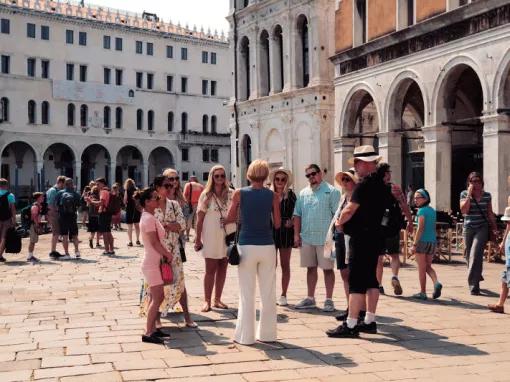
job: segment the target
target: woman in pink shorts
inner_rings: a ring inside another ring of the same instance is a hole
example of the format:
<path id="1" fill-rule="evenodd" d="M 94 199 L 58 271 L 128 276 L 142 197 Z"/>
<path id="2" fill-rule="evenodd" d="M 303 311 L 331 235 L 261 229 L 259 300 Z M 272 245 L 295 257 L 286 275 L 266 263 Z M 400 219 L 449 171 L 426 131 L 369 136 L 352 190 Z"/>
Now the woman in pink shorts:
<path id="1" fill-rule="evenodd" d="M 150 301 L 147 316 L 146 332 L 142 337 L 142 341 L 152 343 L 161 344 L 164 342 L 163 337 L 170 337 L 155 326 L 160 319 L 159 307 L 163 300 L 164 296 L 164 285 L 160 269 L 161 258 L 166 257 L 170 263 L 172 259 L 172 254 L 161 244 L 161 240 L 165 237 L 165 230 L 161 224 L 154 216 L 154 210 L 158 206 L 159 196 L 154 188 L 146 188 L 137 194 L 138 201 L 143 208 L 140 223 L 140 228 L 144 246 L 144 256 L 141 267 L 145 280 L 149 287 Z"/>

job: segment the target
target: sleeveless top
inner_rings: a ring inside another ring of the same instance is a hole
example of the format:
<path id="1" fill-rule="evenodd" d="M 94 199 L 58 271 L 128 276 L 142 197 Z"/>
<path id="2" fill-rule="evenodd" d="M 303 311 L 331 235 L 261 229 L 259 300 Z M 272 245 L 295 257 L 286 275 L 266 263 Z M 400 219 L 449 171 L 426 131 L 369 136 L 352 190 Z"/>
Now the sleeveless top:
<path id="1" fill-rule="evenodd" d="M 273 199 L 273 192 L 265 188 L 259 189 L 254 189 L 250 187 L 245 187 L 240 190 L 240 206 L 241 228 L 239 236 L 239 245 L 274 245 L 271 218 Z"/>

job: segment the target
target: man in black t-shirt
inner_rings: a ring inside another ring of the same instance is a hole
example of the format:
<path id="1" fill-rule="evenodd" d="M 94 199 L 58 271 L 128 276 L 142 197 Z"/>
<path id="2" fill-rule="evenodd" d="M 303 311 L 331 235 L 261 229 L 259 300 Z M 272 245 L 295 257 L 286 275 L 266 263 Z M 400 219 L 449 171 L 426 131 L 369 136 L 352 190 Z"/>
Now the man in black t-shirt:
<path id="1" fill-rule="evenodd" d="M 335 329 L 327 331 L 329 337 L 359 337 L 359 332 L 376 333 L 375 311 L 379 297 L 379 285 L 376 272 L 379 254 L 381 253 L 384 243 L 383 229 L 385 212 L 391 202 L 391 193 L 382 180 L 376 173 L 377 164 L 381 157 L 377 154 L 372 146 L 361 146 L 354 149 L 354 156 L 349 162 L 354 165 L 357 174 L 361 181 L 355 189 L 349 203 L 343 210 L 336 223 L 337 229 L 344 232 L 350 236 L 349 279 L 349 286 L 350 290 L 348 316 L 346 322 Z M 360 310 L 366 306 L 367 310 L 364 321 L 358 325 L 358 318 Z"/>

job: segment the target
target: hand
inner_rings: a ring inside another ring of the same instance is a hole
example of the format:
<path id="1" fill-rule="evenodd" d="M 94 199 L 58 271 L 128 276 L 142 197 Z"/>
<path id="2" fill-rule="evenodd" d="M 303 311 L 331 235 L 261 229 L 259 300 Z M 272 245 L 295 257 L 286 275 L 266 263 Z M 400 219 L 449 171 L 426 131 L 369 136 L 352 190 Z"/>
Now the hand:
<path id="1" fill-rule="evenodd" d="M 171 263 L 173 258 L 173 255 L 169 252 L 168 252 L 164 255 L 168 262 Z"/>
<path id="2" fill-rule="evenodd" d="M 409 252 L 411 253 L 409 254 L 415 254 L 416 252 L 416 245 L 414 244 L 413 243 L 412 247 L 411 247 Z"/>
<path id="3" fill-rule="evenodd" d="M 292 220 L 288 219 L 289 220 L 285 220 L 285 222 L 284 226 L 287 228 L 291 228 L 293 227 L 293 223 Z"/>
<path id="4" fill-rule="evenodd" d="M 181 228 L 180 224 L 175 222 L 171 223 L 167 223 L 165 226 L 165 231 L 170 232 L 179 232 Z"/>
<path id="5" fill-rule="evenodd" d="M 300 237 L 299 235 L 295 235 L 294 238 L 294 248 L 298 248 L 302 246 L 302 242 Z"/>
<path id="6" fill-rule="evenodd" d="M 414 226 L 412 222 L 408 222 L 407 225 L 407 227 L 406 227 L 409 234 L 413 234 L 414 230 Z"/>
<path id="7" fill-rule="evenodd" d="M 471 183 L 468 187 L 467 191 L 468 193 L 468 197 L 471 197 L 473 192 L 473 186 Z"/>
<path id="8" fill-rule="evenodd" d="M 195 251 L 199 251 L 203 248 L 203 244 L 201 240 L 202 239 L 197 238 L 195 241 L 194 246 Z"/>

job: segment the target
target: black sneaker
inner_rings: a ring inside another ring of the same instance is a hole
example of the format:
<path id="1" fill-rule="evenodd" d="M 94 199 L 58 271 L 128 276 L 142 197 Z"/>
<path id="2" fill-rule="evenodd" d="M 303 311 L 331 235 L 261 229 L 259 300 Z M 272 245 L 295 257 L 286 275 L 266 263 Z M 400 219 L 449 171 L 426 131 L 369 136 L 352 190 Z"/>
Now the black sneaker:
<path id="1" fill-rule="evenodd" d="M 348 317 L 348 308 L 344 313 L 339 315 L 335 316 L 336 320 L 341 321 L 346 321 Z M 360 322 L 364 321 L 366 313 L 366 311 L 362 310 L 361 309 L 358 318 L 358 322 Z"/>
<path id="2" fill-rule="evenodd" d="M 379 290 L 380 294 L 383 294 L 384 296 L 385 292 L 384 288 L 381 284 L 381 286 L 379 286 Z"/>
<path id="3" fill-rule="evenodd" d="M 375 321 L 371 322 L 373 323 L 367 324 L 366 324 L 363 322 L 357 326 L 359 332 L 367 333 L 372 334 L 377 334 L 377 325 Z"/>
<path id="4" fill-rule="evenodd" d="M 151 335 L 153 336 L 161 338 L 169 338 L 170 336 L 170 334 L 164 332 L 159 328 Z"/>
<path id="5" fill-rule="evenodd" d="M 57 260 L 63 257 L 60 253 L 56 251 L 53 251 L 49 253 L 49 255 L 50 259 Z"/>
<path id="6" fill-rule="evenodd" d="M 359 333 L 358 326 L 356 326 L 352 329 L 348 327 L 346 322 L 343 323 L 343 324 L 334 329 L 330 330 L 329 330 L 325 333 L 329 336 L 327 337 L 338 338 L 357 338 L 359 337 Z"/>
<path id="7" fill-rule="evenodd" d="M 127 246 L 129 247 L 133 247 L 133 243 L 132 242 L 128 242 Z"/>
<path id="8" fill-rule="evenodd" d="M 157 344 L 164 344 L 164 339 L 156 336 L 153 334 L 149 336 L 145 335 L 142 335 L 142 342 Z"/>
<path id="9" fill-rule="evenodd" d="M 141 243 L 138 239 L 136 242 L 136 245 L 141 246 Z"/>
<path id="10" fill-rule="evenodd" d="M 479 288 L 474 288 L 476 289 L 472 289 L 470 293 L 471 293 L 471 295 L 477 296 L 481 295 L 480 290 Z"/>

